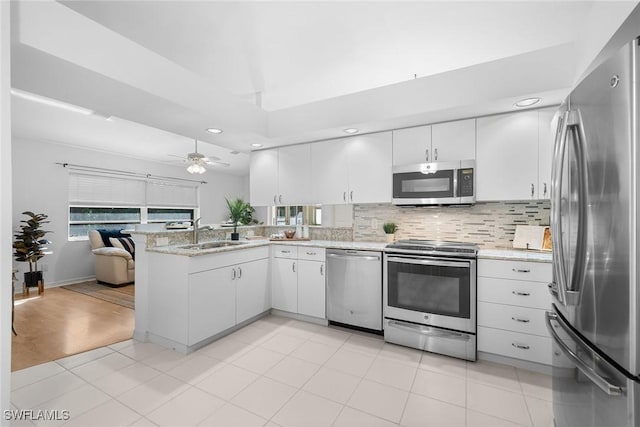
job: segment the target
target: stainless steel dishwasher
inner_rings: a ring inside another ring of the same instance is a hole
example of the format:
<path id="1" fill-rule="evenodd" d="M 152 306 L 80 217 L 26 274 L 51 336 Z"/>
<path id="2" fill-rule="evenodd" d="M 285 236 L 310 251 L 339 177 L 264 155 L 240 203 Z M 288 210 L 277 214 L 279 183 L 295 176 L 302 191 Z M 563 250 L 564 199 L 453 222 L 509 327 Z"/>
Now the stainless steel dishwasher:
<path id="1" fill-rule="evenodd" d="M 369 251 L 329 249 L 327 253 L 327 315 L 330 322 L 354 326 L 376 331 L 382 331 L 382 257 L 381 252 Z"/>

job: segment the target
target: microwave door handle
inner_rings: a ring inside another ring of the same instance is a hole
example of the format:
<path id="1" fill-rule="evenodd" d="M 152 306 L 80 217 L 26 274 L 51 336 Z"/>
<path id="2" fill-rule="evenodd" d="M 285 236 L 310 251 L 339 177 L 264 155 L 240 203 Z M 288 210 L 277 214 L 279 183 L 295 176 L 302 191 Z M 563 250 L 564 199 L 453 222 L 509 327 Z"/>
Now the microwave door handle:
<path id="1" fill-rule="evenodd" d="M 545 316 L 546 322 L 546 326 L 551 335 L 553 340 L 560 348 L 563 352 L 581 372 L 599 388 L 608 395 L 613 396 L 622 396 L 625 392 L 625 387 L 619 386 L 612 384 L 605 378 L 600 375 L 584 361 L 560 338 L 552 323 L 554 320 L 576 343 L 581 341 L 569 328 L 563 326 L 562 319 L 555 313 L 547 311 Z"/>
<path id="2" fill-rule="evenodd" d="M 576 157 L 578 181 L 578 217 L 577 234 L 576 251 L 570 286 L 567 286 L 565 293 L 567 305 L 576 305 L 579 303 L 581 291 L 586 274 L 587 254 L 587 217 L 588 213 L 587 200 L 587 179 L 585 149 L 585 144 L 586 138 L 581 114 L 579 110 L 572 111 L 570 126 L 571 126 L 573 144 Z"/>
<path id="3" fill-rule="evenodd" d="M 565 304 L 566 277 L 564 251 L 562 239 L 561 207 L 562 199 L 562 186 L 564 163 L 564 158 L 566 150 L 566 143 L 568 135 L 568 123 L 569 113 L 567 110 L 560 119 L 554 145 L 554 155 L 552 167 L 551 194 L 551 215 L 552 241 L 553 251 L 555 258 L 553 265 L 555 280 L 557 282 L 552 289 L 557 289 L 557 296 L 561 303 Z"/>
<path id="4" fill-rule="evenodd" d="M 417 259 L 394 257 L 388 257 L 386 261 L 392 262 L 413 264 L 420 265 L 431 265 L 435 266 L 456 267 L 461 267 L 466 268 L 470 267 L 470 263 L 466 262 L 445 261 L 437 260 L 421 259 Z"/>

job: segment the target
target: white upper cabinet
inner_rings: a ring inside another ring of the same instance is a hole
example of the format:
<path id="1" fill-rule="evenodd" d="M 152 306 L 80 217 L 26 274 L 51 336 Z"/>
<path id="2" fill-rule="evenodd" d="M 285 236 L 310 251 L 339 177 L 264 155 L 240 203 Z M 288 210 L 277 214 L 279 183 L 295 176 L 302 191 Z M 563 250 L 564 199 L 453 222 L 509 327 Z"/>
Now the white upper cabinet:
<path id="1" fill-rule="evenodd" d="M 476 197 L 478 201 L 518 200 L 538 199 L 538 154 L 539 124 L 538 111 L 526 111 L 517 113 L 492 116 L 477 119 L 477 193 Z"/>
<path id="2" fill-rule="evenodd" d="M 323 141 L 311 144 L 312 170 L 312 196 L 315 203 L 330 204 L 357 203 L 383 203 L 391 201 L 391 174 L 392 142 L 391 132 L 356 136 L 337 140 Z"/>
<path id="3" fill-rule="evenodd" d="M 392 195 L 392 137 L 391 132 L 378 133 L 348 138 L 347 147 L 348 171 L 348 203 L 390 203 Z"/>
<path id="4" fill-rule="evenodd" d="M 427 162 L 430 155 L 432 142 L 432 126 L 420 126 L 410 128 L 395 130 L 393 132 L 393 166 L 414 164 Z"/>
<path id="5" fill-rule="evenodd" d="M 557 107 L 550 109 L 539 110 L 539 145 L 538 143 L 539 152 L 538 161 L 539 165 L 538 188 L 538 199 L 550 199 L 551 168 L 552 168 L 553 151 L 558 121 L 556 115 Z"/>
<path id="6" fill-rule="evenodd" d="M 432 153 L 430 153 L 429 161 L 447 161 L 470 160 L 476 158 L 476 119 L 467 119 L 458 121 L 443 123 L 432 125 Z"/>
<path id="7" fill-rule="evenodd" d="M 262 151 L 255 151 L 251 153 L 250 164 L 250 204 L 256 206 L 267 206 L 276 204 L 278 191 L 278 154 L 277 150 L 264 150 Z"/>
<path id="8" fill-rule="evenodd" d="M 312 203 L 311 197 L 311 148 L 310 144 L 299 145 L 284 147 L 278 149 L 278 195 L 277 204 L 284 205 L 302 205 Z"/>
<path id="9" fill-rule="evenodd" d="M 311 188 L 311 149 L 309 144 L 304 144 L 276 149 L 252 152 L 250 166 L 250 203 L 255 206 L 284 205 L 291 205 L 308 204 L 312 202 L 310 198 Z"/>
<path id="10" fill-rule="evenodd" d="M 429 126 L 421 126 L 393 131 L 393 166 L 440 161 L 453 161 L 475 159 L 476 155 L 476 123 L 475 119 L 464 120 L 437 124 Z"/>
<path id="11" fill-rule="evenodd" d="M 311 144 L 312 196 L 315 203 L 330 204 L 341 204 L 347 202 L 348 190 L 348 177 L 346 151 L 346 138 L 343 139 L 324 141 Z"/>

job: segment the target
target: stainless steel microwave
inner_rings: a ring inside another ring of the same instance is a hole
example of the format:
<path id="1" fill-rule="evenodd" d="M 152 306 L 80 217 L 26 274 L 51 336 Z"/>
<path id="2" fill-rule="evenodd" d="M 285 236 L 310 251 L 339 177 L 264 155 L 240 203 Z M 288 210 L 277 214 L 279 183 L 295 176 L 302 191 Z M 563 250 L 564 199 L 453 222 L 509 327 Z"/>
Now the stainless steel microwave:
<path id="1" fill-rule="evenodd" d="M 396 205 L 444 205 L 471 204 L 475 203 L 475 160 L 466 160 L 462 161 L 425 163 L 393 167 L 393 194 L 392 203 Z"/>

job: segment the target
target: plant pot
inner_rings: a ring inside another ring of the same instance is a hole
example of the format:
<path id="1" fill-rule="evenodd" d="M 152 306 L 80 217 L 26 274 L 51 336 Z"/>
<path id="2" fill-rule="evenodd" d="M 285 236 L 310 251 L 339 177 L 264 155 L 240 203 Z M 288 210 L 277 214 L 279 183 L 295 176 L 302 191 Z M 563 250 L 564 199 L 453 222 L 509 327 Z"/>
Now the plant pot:
<path id="1" fill-rule="evenodd" d="M 389 243 L 390 243 L 394 242 L 395 238 L 395 234 L 385 234 L 386 238 L 386 242 Z"/>
<path id="2" fill-rule="evenodd" d="M 42 271 L 37 271 L 33 272 L 25 272 L 24 275 L 24 283 L 26 287 L 37 287 L 39 286 L 39 282 L 42 281 L 43 277 L 42 275 Z"/>
<path id="3" fill-rule="evenodd" d="M 231 233 L 231 240 L 239 240 L 239 233 L 235 232 L 237 233 Z"/>

